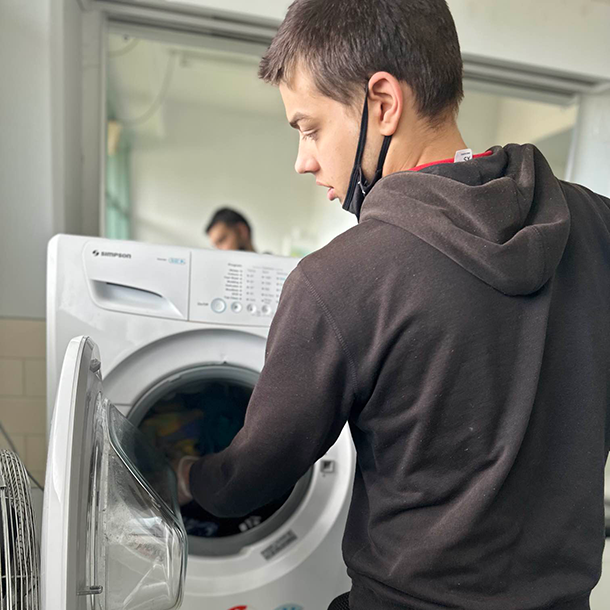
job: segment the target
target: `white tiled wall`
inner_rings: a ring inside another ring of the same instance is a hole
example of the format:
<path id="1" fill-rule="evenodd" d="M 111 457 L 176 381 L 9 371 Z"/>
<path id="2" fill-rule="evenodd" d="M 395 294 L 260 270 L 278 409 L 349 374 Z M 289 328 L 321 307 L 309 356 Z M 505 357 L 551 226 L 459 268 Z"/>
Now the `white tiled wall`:
<path id="1" fill-rule="evenodd" d="M 45 340 L 45 322 L 41 320 L 4 319 L 0 320 L 0 420 L 11 436 L 21 458 L 37 480 L 43 483 L 46 463 L 46 420 L 45 393 L 46 389 Z M 0 433 L 0 449 L 9 448 L 8 444 Z"/>

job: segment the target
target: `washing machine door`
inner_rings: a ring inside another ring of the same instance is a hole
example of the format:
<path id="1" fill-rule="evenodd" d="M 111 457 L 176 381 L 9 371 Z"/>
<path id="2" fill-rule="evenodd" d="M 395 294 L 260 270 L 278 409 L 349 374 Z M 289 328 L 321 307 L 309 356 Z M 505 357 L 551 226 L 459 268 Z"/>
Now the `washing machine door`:
<path id="1" fill-rule="evenodd" d="M 180 607 L 182 599 L 187 557 L 186 536 L 177 505 L 175 476 L 169 465 L 147 442 L 141 434 L 104 396 L 101 379 L 101 366 L 98 349 L 88 337 L 80 337 L 71 341 L 66 352 L 59 385 L 50 437 L 43 516 L 41 589 L 43 610 L 168 610 Z"/>

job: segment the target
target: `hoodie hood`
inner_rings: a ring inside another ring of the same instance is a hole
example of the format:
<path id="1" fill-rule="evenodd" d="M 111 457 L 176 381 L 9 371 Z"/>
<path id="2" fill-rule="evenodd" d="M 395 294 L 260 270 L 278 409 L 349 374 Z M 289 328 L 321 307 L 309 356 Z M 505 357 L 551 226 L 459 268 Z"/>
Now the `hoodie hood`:
<path id="1" fill-rule="evenodd" d="M 534 145 L 510 145 L 503 147 L 493 147 L 491 155 L 460 163 L 435 165 L 416 171 L 399 172 L 383 178 L 369 194 L 362 210 L 361 223 L 374 219 L 401 227 L 440 251 L 479 279 L 507 295 L 529 295 L 541 289 L 553 275 L 562 257 L 570 231 L 570 214 L 561 184 L 555 176 L 541 152 Z"/>

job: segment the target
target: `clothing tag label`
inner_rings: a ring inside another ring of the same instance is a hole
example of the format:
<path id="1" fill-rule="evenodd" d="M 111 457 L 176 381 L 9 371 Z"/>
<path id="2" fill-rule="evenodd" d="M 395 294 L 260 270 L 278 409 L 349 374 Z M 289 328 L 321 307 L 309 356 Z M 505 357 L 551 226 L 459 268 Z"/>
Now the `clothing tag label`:
<path id="1" fill-rule="evenodd" d="M 473 159 L 473 153 L 471 149 L 463 149 L 465 150 L 460 150 L 456 152 L 454 160 L 454 163 L 469 161 Z"/>

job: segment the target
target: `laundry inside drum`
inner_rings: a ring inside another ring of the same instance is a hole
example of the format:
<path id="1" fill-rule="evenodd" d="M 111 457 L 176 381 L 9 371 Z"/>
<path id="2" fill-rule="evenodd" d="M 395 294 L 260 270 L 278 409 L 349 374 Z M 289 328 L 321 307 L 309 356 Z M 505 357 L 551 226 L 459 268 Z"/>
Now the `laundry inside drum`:
<path id="1" fill-rule="evenodd" d="M 169 461 L 174 463 L 185 455 L 197 457 L 219 452 L 228 447 L 243 425 L 253 385 L 234 379 L 211 379 L 205 374 L 203 379 L 190 380 L 177 388 L 174 383 L 165 393 L 157 394 L 154 402 L 150 403 L 139 425 L 140 429 L 154 446 L 165 453 Z M 203 555 L 220 555 L 231 554 L 267 535 L 281 525 L 296 508 L 307 487 L 306 482 L 301 481 L 294 489 L 267 505 L 239 518 L 219 518 L 205 510 L 193 501 L 181 508 L 182 516 L 189 539 L 190 552 Z"/>

